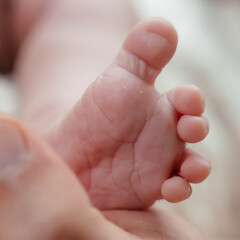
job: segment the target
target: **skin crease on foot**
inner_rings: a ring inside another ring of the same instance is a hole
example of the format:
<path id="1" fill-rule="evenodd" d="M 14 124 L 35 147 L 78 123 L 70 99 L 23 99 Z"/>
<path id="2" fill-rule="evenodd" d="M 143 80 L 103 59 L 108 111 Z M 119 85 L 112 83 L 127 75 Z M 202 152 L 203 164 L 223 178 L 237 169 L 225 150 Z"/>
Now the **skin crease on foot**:
<path id="1" fill-rule="evenodd" d="M 181 201 L 189 197 L 191 193 L 190 183 L 197 183 L 202 181 L 208 176 L 210 169 L 210 164 L 203 156 L 184 147 L 186 142 L 194 143 L 201 141 L 208 133 L 208 122 L 202 115 L 204 108 L 204 99 L 199 89 L 194 86 L 184 86 L 173 89 L 160 95 L 153 87 L 154 80 L 175 52 L 177 41 L 177 34 L 171 25 L 161 19 L 155 18 L 139 23 L 128 35 L 117 57 L 106 71 L 102 73 L 98 79 L 90 85 L 75 106 L 68 103 L 68 99 L 61 94 L 47 93 L 50 97 L 54 96 L 54 101 L 47 104 L 55 111 L 55 106 L 60 106 L 64 99 L 69 109 L 67 114 L 65 109 L 52 119 L 44 112 L 52 112 L 49 108 L 45 111 L 39 99 L 37 92 L 31 91 L 31 108 L 42 109 L 38 114 L 32 113 L 38 123 L 38 131 L 69 165 L 87 190 L 94 205 L 101 209 L 134 209 L 145 208 L 151 205 L 158 199 L 163 198 L 171 202 Z M 69 23 L 58 28 L 65 13 L 66 20 L 70 18 L 69 11 L 53 12 L 51 14 L 51 25 L 47 20 L 49 12 L 45 15 L 45 19 L 39 24 L 29 36 L 21 51 L 17 64 L 17 75 L 19 79 L 32 79 L 34 69 L 36 76 L 41 76 L 41 82 L 33 82 L 42 89 L 39 83 L 46 85 L 44 78 L 58 79 L 58 82 L 48 83 L 47 87 L 56 86 L 63 81 L 58 70 L 64 66 L 73 64 L 72 56 L 63 51 L 62 41 L 69 31 Z M 54 40 L 54 50 L 49 61 L 49 54 L 42 54 L 42 49 L 50 49 Z M 82 32 L 74 31 L 76 38 L 72 37 L 64 45 L 68 51 L 68 44 L 72 45 L 71 39 L 78 39 Z M 70 79 L 78 77 L 81 73 L 72 71 Z M 48 35 L 54 28 L 57 33 Z M 49 119 L 41 126 L 42 119 Z M 75 49 L 83 47 L 79 43 Z M 56 68 L 57 76 L 53 75 Z M 79 61 L 74 58 L 75 63 Z M 177 172 L 177 176 L 172 175 Z"/>
<path id="2" fill-rule="evenodd" d="M 97 239 L 102 240 L 112 240 L 113 238 L 117 240 L 170 240 L 174 239 L 183 240 L 201 240 L 199 233 L 191 226 L 180 219 L 162 210 L 151 209 L 144 211 L 125 211 L 115 210 L 100 212 L 92 206 L 86 192 L 73 173 L 67 166 L 49 147 L 24 125 L 16 120 L 7 116 L 0 115 L 0 122 L 0 226 L 0 240 L 75 240 L 80 239 L 93 240 Z"/>
<path id="3" fill-rule="evenodd" d="M 191 191 L 189 182 L 196 182 L 195 177 L 201 181 L 208 175 L 210 167 L 207 161 L 201 156 L 185 148 L 184 142 L 197 142 L 203 139 L 208 131 L 208 124 L 206 118 L 201 117 L 204 107 L 202 93 L 195 86 L 185 86 L 174 89 L 161 95 L 152 86 L 154 79 L 173 54 L 176 44 L 176 34 L 167 23 L 157 19 L 153 19 L 144 22 L 135 27 L 127 38 L 115 61 L 87 90 L 81 99 L 73 109 L 58 126 L 47 134 L 47 139 L 52 145 L 69 164 L 75 172 L 89 193 L 94 204 L 101 209 L 118 208 L 142 208 L 150 206 L 157 199 L 164 198 L 171 202 L 177 202 L 189 198 Z M 170 178 L 173 172 L 179 164 L 181 162 L 178 170 L 185 169 L 178 178 Z M 63 147 L 61 139 L 67 139 L 70 143 L 67 149 Z M 193 160 L 191 165 L 185 166 L 189 160 Z M 192 168 L 196 170 L 192 175 Z M 184 160 L 183 156 L 188 156 Z"/>

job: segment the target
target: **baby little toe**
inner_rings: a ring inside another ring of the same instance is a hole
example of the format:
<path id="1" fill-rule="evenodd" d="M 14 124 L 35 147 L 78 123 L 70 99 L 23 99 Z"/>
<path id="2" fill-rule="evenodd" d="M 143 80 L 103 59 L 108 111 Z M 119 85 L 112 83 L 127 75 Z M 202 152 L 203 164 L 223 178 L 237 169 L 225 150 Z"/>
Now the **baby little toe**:
<path id="1" fill-rule="evenodd" d="M 163 183 L 161 191 L 162 191 L 162 197 L 169 202 L 174 203 L 182 201 L 190 197 L 192 190 L 190 185 L 188 181 L 183 178 L 179 176 L 175 176 L 168 179 Z"/>

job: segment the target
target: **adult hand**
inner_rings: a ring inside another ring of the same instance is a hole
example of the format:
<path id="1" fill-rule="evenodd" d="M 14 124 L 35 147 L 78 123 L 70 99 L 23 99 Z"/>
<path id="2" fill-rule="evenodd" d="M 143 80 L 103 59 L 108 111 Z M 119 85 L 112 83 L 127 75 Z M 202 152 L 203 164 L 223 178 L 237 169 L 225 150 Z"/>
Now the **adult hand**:
<path id="1" fill-rule="evenodd" d="M 85 191 L 77 179 L 61 159 L 40 139 L 30 130 L 25 126 L 16 120 L 6 116 L 0 116 L 0 175 L 0 240 L 50 240 L 54 239 L 69 240 L 79 239 L 90 240 L 96 239 L 101 240 L 170 240 L 174 239 L 179 240 L 201 239 L 197 232 L 181 220 L 163 211 L 154 209 L 143 211 L 132 211 L 116 210 L 100 212 L 92 206 Z"/>

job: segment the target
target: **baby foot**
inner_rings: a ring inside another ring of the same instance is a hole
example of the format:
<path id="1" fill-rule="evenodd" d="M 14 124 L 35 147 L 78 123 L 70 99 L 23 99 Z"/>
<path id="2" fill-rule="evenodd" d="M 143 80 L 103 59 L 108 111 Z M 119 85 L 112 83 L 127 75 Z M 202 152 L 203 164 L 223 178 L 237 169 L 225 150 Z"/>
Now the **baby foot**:
<path id="1" fill-rule="evenodd" d="M 68 163 L 87 190 L 94 205 L 101 209 L 122 208 L 132 209 L 149 207 L 155 200 L 163 198 L 171 202 L 177 202 L 189 198 L 191 191 L 190 183 L 198 183 L 206 178 L 210 170 L 210 164 L 204 157 L 186 148 L 185 142 L 194 143 L 200 141 L 208 134 L 208 123 L 206 118 L 202 116 L 204 108 L 204 99 L 199 89 L 194 86 L 184 86 L 173 89 L 168 92 L 160 94 L 154 89 L 153 84 L 156 77 L 173 55 L 176 47 L 177 39 L 176 33 L 168 23 L 158 19 L 151 19 L 136 26 L 127 37 L 116 59 L 106 71 L 93 83 L 89 87 L 83 96 L 70 113 L 47 135 L 47 139 Z"/>

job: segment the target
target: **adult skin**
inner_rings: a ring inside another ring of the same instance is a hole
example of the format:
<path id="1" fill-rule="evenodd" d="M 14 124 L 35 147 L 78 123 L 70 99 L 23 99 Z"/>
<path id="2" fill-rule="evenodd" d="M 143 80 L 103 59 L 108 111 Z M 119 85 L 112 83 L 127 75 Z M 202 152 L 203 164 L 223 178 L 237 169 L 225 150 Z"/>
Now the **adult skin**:
<path id="1" fill-rule="evenodd" d="M 0 214 L 0 239 L 5 240 L 48 240 L 57 239 L 65 240 L 84 239 L 89 240 L 93 239 L 106 240 L 110 239 L 121 240 L 192 240 L 200 240 L 202 239 L 197 231 L 182 220 L 174 216 L 167 212 L 157 209 L 151 209 L 143 211 L 137 211 L 115 210 L 100 212 L 91 205 L 87 194 L 77 179 L 71 171 L 59 157 L 43 142 L 31 131 L 25 126 L 16 120 L 6 116 L 0 116 Z"/>

